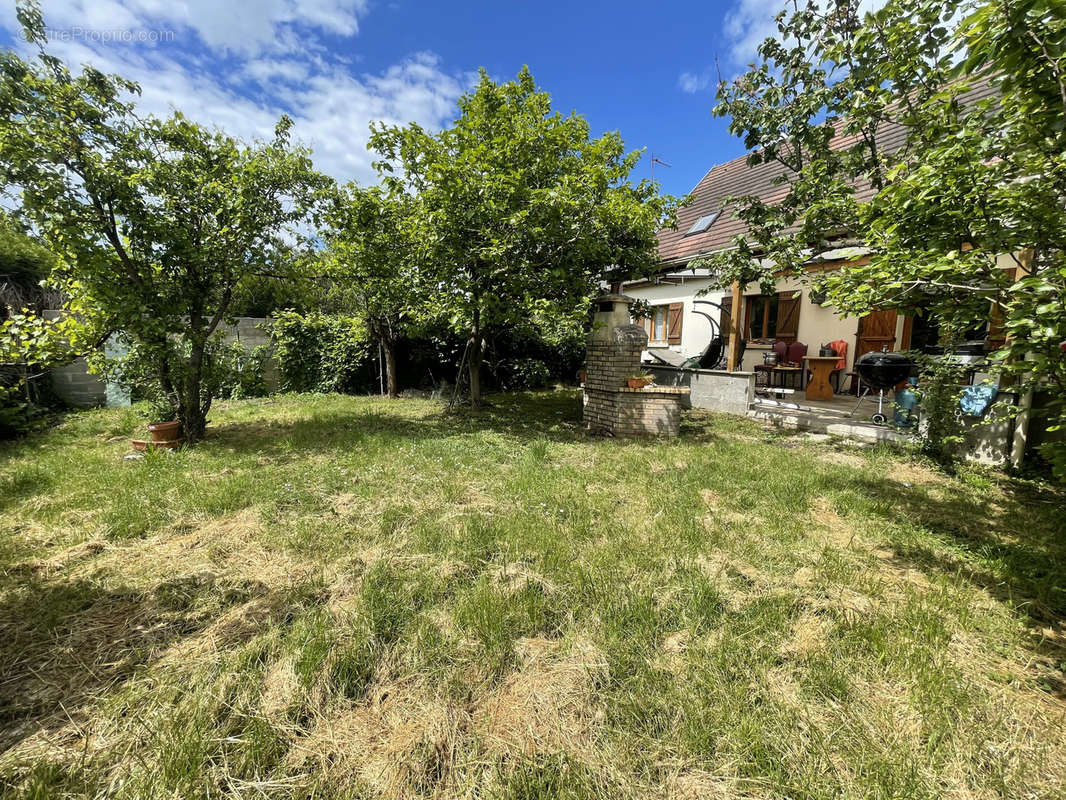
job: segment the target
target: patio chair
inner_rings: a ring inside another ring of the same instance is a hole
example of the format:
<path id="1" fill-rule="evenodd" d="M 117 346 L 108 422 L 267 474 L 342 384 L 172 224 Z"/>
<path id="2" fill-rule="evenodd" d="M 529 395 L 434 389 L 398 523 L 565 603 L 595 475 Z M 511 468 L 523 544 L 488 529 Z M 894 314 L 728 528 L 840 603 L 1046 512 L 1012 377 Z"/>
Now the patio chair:
<path id="1" fill-rule="evenodd" d="M 778 366 L 770 370 L 782 376 L 782 383 L 788 378 L 795 378 L 800 384 L 804 384 L 804 358 L 807 352 L 807 345 L 799 342 L 794 342 L 785 346 L 785 356 L 778 359 Z"/>

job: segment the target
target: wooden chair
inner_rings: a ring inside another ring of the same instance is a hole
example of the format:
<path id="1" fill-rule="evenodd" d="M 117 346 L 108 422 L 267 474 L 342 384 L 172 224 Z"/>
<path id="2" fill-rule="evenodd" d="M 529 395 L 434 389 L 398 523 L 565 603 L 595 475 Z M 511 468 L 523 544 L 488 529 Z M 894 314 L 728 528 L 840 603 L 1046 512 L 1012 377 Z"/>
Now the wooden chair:
<path id="1" fill-rule="evenodd" d="M 779 363 L 786 363 L 792 365 L 798 365 L 798 370 L 790 369 L 786 371 L 780 371 L 784 375 L 794 375 L 801 385 L 794 388 L 801 388 L 804 383 L 805 366 L 804 359 L 807 353 L 808 348 L 806 344 L 798 342 L 794 342 L 786 346 L 786 356 L 783 360 L 779 358 Z"/>

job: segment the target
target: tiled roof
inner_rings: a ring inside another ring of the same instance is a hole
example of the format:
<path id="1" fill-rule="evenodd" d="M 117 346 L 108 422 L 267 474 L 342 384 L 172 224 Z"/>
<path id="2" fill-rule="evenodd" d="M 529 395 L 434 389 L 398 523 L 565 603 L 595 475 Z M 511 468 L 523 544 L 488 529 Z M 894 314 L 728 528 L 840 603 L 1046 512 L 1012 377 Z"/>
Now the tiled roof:
<path id="1" fill-rule="evenodd" d="M 774 184 L 775 179 L 791 172 L 776 161 L 749 166 L 745 155 L 711 168 L 692 192 L 693 202 L 679 211 L 677 230 L 663 229 L 658 234 L 660 260 L 665 263 L 685 263 L 696 256 L 730 248 L 735 237 L 745 231 L 744 222 L 734 218 L 732 209 L 721 207 L 725 197 L 743 195 L 756 195 L 769 204 L 781 200 L 788 192 L 787 184 Z M 884 124 L 878 135 L 883 151 L 894 152 L 903 145 L 907 132 L 903 125 L 889 122 Z M 962 102 L 969 103 L 988 97 L 996 90 L 983 80 L 962 96 Z M 723 212 L 705 232 L 686 235 L 699 217 L 716 212 Z M 832 141 L 833 150 L 851 146 L 858 140 L 858 136 L 837 136 Z M 869 183 L 864 181 L 856 187 L 859 199 L 868 199 L 875 193 Z"/>

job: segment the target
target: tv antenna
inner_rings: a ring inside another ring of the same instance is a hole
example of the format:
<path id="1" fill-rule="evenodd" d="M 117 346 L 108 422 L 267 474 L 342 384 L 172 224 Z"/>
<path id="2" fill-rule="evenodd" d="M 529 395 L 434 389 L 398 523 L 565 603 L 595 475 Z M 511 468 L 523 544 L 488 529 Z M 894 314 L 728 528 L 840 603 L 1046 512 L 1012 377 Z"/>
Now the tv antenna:
<path id="1" fill-rule="evenodd" d="M 656 164 L 670 168 L 672 165 L 662 160 L 654 155 L 654 153 L 651 153 L 650 164 L 651 179 L 654 181 L 654 168 Z"/>

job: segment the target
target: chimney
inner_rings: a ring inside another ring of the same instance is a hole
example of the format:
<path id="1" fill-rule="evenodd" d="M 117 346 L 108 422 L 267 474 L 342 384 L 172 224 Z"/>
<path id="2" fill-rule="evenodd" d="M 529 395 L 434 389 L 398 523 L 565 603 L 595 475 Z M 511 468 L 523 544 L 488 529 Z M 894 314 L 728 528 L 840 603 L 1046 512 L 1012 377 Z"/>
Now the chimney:
<path id="1" fill-rule="evenodd" d="M 621 294 L 608 294 L 594 299 L 593 327 L 587 340 L 587 354 L 583 419 L 589 431 L 613 436 L 658 435 L 677 436 L 682 398 L 689 393 L 689 388 L 648 386 L 641 388 L 628 388 L 626 379 L 641 373 L 641 354 L 648 342 L 648 335 L 642 326 L 631 324 L 629 306 L 633 299 Z"/>

